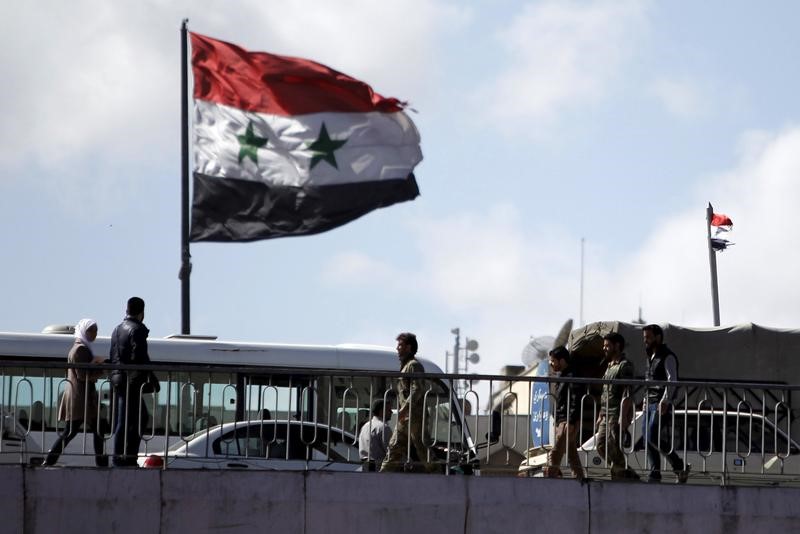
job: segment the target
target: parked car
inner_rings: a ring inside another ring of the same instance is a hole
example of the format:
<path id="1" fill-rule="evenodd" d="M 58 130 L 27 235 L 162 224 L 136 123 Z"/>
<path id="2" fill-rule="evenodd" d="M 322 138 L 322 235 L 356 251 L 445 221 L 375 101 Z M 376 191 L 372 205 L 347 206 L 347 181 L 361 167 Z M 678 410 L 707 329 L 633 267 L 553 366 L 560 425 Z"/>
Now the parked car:
<path id="1" fill-rule="evenodd" d="M 300 470 L 360 471 L 361 467 L 356 436 L 350 433 L 318 423 L 294 421 L 261 420 L 232 422 L 208 427 L 171 445 L 166 456 L 166 468 Z M 164 468 L 164 454 L 140 453 L 138 463 L 142 468 Z"/>
<path id="2" fill-rule="evenodd" d="M 0 416 L 0 464 L 18 464 L 41 463 L 42 457 L 41 448 L 13 414 L 6 413 Z"/>
<path id="3" fill-rule="evenodd" d="M 800 446 L 769 418 L 765 419 L 761 414 L 739 413 L 735 411 L 684 409 L 674 411 L 674 417 L 665 422 L 671 429 L 674 450 L 691 466 L 690 483 L 717 484 L 731 482 L 743 484 L 800 484 Z M 645 477 L 648 471 L 641 426 L 642 412 L 637 412 L 635 419 L 628 430 L 633 439 L 624 449 L 630 467 Z M 579 455 L 589 477 L 596 479 L 611 478 L 603 458 L 596 453 L 595 439 L 593 435 L 580 446 Z M 547 461 L 547 451 L 552 447 L 548 446 L 530 450 L 527 458 L 520 464 L 519 476 L 541 476 Z M 668 465 L 662 465 L 662 472 L 666 474 L 672 472 Z M 566 477 L 569 473 L 569 468 L 562 468 Z"/>

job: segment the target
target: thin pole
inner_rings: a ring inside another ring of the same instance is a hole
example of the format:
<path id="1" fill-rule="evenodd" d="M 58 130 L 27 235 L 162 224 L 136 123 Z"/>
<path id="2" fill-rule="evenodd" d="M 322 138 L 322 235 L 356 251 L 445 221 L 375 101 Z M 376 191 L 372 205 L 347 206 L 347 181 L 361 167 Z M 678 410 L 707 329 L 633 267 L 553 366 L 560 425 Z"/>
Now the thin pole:
<path id="1" fill-rule="evenodd" d="M 585 238 L 581 238 L 580 275 L 580 288 L 579 321 L 579 326 L 584 326 L 583 317 L 584 293 L 584 250 Z"/>
<path id="2" fill-rule="evenodd" d="M 190 288 L 191 260 L 189 236 L 190 221 L 189 216 L 189 126 L 188 93 L 188 31 L 187 27 L 188 19 L 183 19 L 181 29 L 181 149 L 181 204 L 182 227 L 181 236 L 181 266 L 178 277 L 181 281 L 181 333 L 185 335 L 190 334 Z"/>
<path id="3" fill-rule="evenodd" d="M 451 333 L 455 335 L 455 340 L 453 352 L 453 373 L 457 375 L 460 371 L 459 369 L 460 335 L 460 328 L 457 327 L 453 329 L 452 328 Z M 454 383 L 456 393 L 460 395 L 460 385 L 458 380 Z"/>
<path id="4" fill-rule="evenodd" d="M 712 302 L 714 326 L 720 326 L 720 318 L 719 303 L 718 286 L 716 257 L 716 253 L 712 246 L 711 235 L 711 223 L 713 216 L 713 207 L 709 202 L 707 209 L 707 235 L 711 281 Z"/>

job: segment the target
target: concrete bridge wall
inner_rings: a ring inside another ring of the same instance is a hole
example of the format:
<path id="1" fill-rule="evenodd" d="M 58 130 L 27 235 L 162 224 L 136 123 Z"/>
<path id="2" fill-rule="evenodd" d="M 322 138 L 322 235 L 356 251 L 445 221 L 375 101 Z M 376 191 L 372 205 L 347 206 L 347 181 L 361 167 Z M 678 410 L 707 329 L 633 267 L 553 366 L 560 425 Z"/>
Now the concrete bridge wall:
<path id="1" fill-rule="evenodd" d="M 597 533 L 716 533 L 791 532 L 800 530 L 800 489 L 784 488 L 708 487 L 595 482 L 582 486 L 573 480 L 561 480 L 365 473 L 257 472 L 57 468 L 47 469 L 0 465 L 0 533 L 145 533 L 204 532 L 365 533 L 511 533 L 535 531 Z"/>

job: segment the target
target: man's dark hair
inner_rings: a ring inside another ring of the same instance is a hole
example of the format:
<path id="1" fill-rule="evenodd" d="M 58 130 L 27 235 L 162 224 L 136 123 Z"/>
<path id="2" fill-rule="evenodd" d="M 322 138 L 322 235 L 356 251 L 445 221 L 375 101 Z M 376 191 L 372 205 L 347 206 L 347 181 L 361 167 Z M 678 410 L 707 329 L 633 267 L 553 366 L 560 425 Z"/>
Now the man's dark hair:
<path id="1" fill-rule="evenodd" d="M 623 350 L 626 342 L 622 335 L 617 332 L 611 332 L 603 336 L 603 340 L 607 340 L 612 343 L 619 345 Z"/>
<path id="2" fill-rule="evenodd" d="M 661 336 L 662 342 L 664 338 L 663 329 L 657 324 L 649 324 L 643 327 L 643 331 L 647 331 L 651 333 L 656 336 Z"/>
<path id="3" fill-rule="evenodd" d="M 557 360 L 565 360 L 569 364 L 571 357 L 569 351 L 563 346 L 558 346 L 549 351 L 549 356 L 554 358 Z"/>
<path id="4" fill-rule="evenodd" d="M 127 302 L 127 306 L 126 311 L 127 315 L 131 316 L 135 316 L 143 312 L 145 307 L 145 303 L 144 300 L 138 297 L 131 297 Z"/>
<path id="5" fill-rule="evenodd" d="M 384 399 L 377 399 L 372 403 L 371 412 L 373 416 L 379 417 L 383 417 L 384 403 Z"/>
<path id="6" fill-rule="evenodd" d="M 413 356 L 417 353 L 418 349 L 418 342 L 415 334 L 409 332 L 405 332 L 399 334 L 396 339 L 398 341 L 407 344 L 411 347 L 411 355 Z"/>

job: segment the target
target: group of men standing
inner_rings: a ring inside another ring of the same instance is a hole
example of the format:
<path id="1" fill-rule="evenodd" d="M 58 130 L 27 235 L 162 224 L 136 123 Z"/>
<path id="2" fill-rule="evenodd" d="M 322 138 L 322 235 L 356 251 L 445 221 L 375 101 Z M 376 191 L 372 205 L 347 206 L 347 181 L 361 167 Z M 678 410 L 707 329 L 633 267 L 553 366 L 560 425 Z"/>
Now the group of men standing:
<path id="1" fill-rule="evenodd" d="M 612 480 L 639 480 L 638 474 L 627 465 L 623 447 L 627 446 L 628 428 L 634 416 L 634 405 L 629 385 L 607 382 L 603 386 L 595 429 L 595 443 L 599 456 L 605 459 L 610 469 Z M 677 483 L 686 483 L 691 465 L 684 463 L 673 447 L 670 433 L 675 387 L 669 384 L 653 384 L 646 388 L 643 403 L 642 434 L 648 457 L 649 482 L 661 482 L 661 455 L 665 456 L 677 478 Z M 562 476 L 560 465 L 565 452 L 574 477 L 580 481 L 586 479 L 577 449 L 578 439 L 581 426 L 582 404 L 587 389 L 584 383 L 560 381 L 555 386 L 555 440 L 544 471 L 545 476 L 557 478 Z M 646 381 L 673 383 L 678 380 L 678 358 L 665 344 L 663 331 L 659 325 L 651 324 L 643 327 L 643 342 L 647 358 Z M 613 332 L 603 336 L 603 349 L 606 365 L 603 381 L 634 379 L 633 363 L 625 357 L 625 339 L 621 334 Z M 555 347 L 548 355 L 552 375 L 567 379 L 575 377 L 570 354 L 565 347 Z"/>

